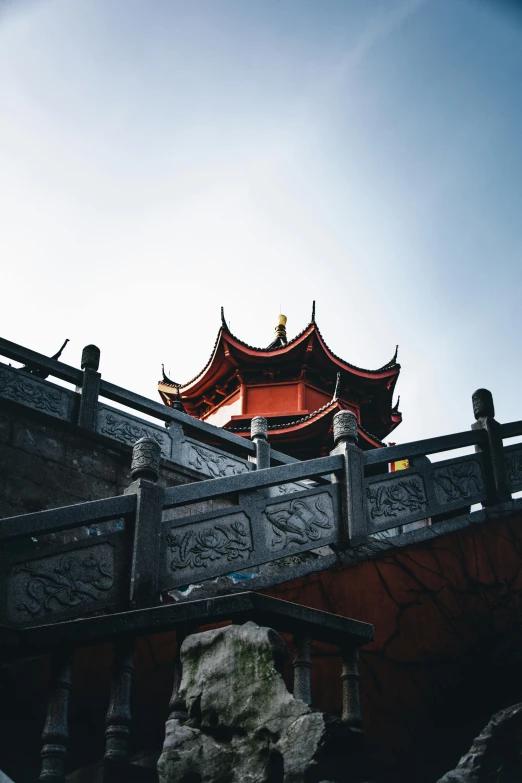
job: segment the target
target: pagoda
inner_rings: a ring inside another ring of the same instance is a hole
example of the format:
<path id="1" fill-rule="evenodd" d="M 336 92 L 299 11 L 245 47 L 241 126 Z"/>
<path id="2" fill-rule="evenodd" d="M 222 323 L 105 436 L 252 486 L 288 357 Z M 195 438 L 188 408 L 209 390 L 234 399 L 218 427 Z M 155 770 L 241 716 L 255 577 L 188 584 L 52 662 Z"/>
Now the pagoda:
<path id="1" fill-rule="evenodd" d="M 180 409 L 197 418 L 248 437 L 252 418 L 261 415 L 267 419 L 269 439 L 274 448 L 302 460 L 325 455 L 333 448 L 332 425 L 333 416 L 340 410 L 349 409 L 357 416 L 360 448 L 369 449 L 384 446 L 383 440 L 403 421 L 397 405 L 393 406 L 393 394 L 400 370 L 396 351 L 391 361 L 376 370 L 363 369 L 338 358 L 327 345 L 316 322 L 314 302 L 311 321 L 297 336 L 288 341 L 286 333 L 286 316 L 280 314 L 274 340 L 265 348 L 252 347 L 232 334 L 221 311 L 221 325 L 209 361 L 193 380 L 180 385 L 164 375 L 158 386 L 159 394 L 166 405 Z"/>

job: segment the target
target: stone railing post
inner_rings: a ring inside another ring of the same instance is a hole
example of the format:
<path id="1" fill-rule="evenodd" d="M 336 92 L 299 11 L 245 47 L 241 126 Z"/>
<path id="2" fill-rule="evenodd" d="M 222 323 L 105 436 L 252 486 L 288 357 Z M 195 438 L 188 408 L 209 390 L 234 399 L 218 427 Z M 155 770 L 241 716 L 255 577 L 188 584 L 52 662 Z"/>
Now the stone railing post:
<path id="1" fill-rule="evenodd" d="M 343 649 L 341 652 L 342 674 L 341 672 L 342 690 L 342 702 L 343 706 L 342 717 L 342 721 L 347 724 L 352 728 L 358 730 L 362 730 L 362 716 L 360 700 L 360 680 L 358 668 L 358 653 L 357 649 Z"/>
<path id="2" fill-rule="evenodd" d="M 267 419 L 261 416 L 256 416 L 251 421 L 251 437 L 254 442 L 256 449 L 256 470 L 270 468 L 270 445 L 267 438 L 268 428 Z"/>
<path id="3" fill-rule="evenodd" d="M 41 753 L 42 765 L 39 780 L 43 783 L 64 783 L 69 733 L 68 728 L 68 713 L 73 655 L 70 651 L 65 651 L 51 659 L 51 695 L 49 699 L 46 719 L 42 735 L 42 749 Z"/>
<path id="4" fill-rule="evenodd" d="M 135 443 L 132 456 L 131 471 L 133 481 L 124 494 L 136 494 L 137 498 L 133 540 L 132 563 L 130 586 L 130 604 L 132 608 L 141 607 L 154 602 L 158 589 L 158 584 L 163 488 L 156 483 L 159 477 L 161 449 L 159 444 L 151 438 L 142 438 Z"/>
<path id="5" fill-rule="evenodd" d="M 81 393 L 78 421 L 79 426 L 91 430 L 95 430 L 97 407 L 101 375 L 98 371 L 100 356 L 100 349 L 94 345 L 86 345 L 82 351 L 81 366 L 83 373 L 83 380 L 81 389 L 77 389 Z"/>
<path id="6" fill-rule="evenodd" d="M 124 639 L 114 644 L 114 658 L 113 663 L 110 702 L 106 718 L 106 728 L 105 732 L 106 746 L 104 761 L 108 772 L 122 771 L 130 764 L 129 752 L 131 725 L 131 715 L 130 704 L 132 673 L 134 668 L 132 660 L 135 644 L 133 639 Z"/>
<path id="7" fill-rule="evenodd" d="M 351 411 L 343 410 L 334 415 L 333 422 L 334 448 L 331 454 L 341 454 L 344 458 L 345 469 L 342 479 L 342 499 L 343 517 L 341 529 L 340 543 L 343 548 L 361 543 L 367 539 L 366 505 L 364 494 L 364 465 L 363 454 L 357 445 L 358 436 L 356 416 Z"/>
<path id="8" fill-rule="evenodd" d="M 311 692 L 311 637 L 304 635 L 295 635 L 293 640 L 295 651 L 295 657 L 292 665 L 294 673 L 294 688 L 293 695 L 309 705 L 312 703 Z"/>
<path id="9" fill-rule="evenodd" d="M 501 425 L 494 419 L 495 413 L 493 399 L 490 391 L 486 389 L 479 389 L 472 395 L 473 409 L 476 421 L 472 425 L 472 429 L 485 429 L 487 436 L 487 446 L 484 451 L 478 446 L 474 447 L 477 453 L 483 451 L 485 460 L 485 473 L 486 494 L 483 505 L 488 506 L 511 500 L 510 486 L 504 459 L 503 441 L 501 434 Z"/>

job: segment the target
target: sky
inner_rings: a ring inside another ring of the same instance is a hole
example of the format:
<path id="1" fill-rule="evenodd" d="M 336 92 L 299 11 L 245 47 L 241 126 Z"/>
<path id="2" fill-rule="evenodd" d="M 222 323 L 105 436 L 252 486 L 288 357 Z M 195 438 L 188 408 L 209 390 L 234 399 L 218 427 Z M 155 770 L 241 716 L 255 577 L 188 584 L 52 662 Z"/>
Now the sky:
<path id="1" fill-rule="evenodd" d="M 94 342 L 101 348 L 101 371 L 104 378 L 156 400 L 162 362 L 176 382 L 189 381 L 207 362 L 219 327 L 221 305 L 233 333 L 251 345 L 269 345 L 280 310 L 288 316 L 289 338 L 309 323 L 313 299 L 321 332 L 332 350 L 352 364 L 375 369 L 390 360 L 398 343 L 402 369 L 397 388 L 404 420 L 392 439 L 401 442 L 468 429 L 472 420 L 471 393 L 480 386 L 492 389 L 499 421 L 522 420 L 520 343 L 522 311 L 522 13 L 500 0 L 81 0 L 0 0 L 0 334 L 8 339 L 50 356 L 69 337 L 62 361 L 79 367 L 82 346 Z"/>

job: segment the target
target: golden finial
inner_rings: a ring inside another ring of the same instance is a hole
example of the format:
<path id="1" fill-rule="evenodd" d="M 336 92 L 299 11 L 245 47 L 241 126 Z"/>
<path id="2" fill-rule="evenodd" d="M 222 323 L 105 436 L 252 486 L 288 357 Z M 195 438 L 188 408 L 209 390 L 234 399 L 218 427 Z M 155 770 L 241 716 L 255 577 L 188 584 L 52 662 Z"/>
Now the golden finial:
<path id="1" fill-rule="evenodd" d="M 278 319 L 278 324 L 275 331 L 276 339 L 279 338 L 286 343 L 287 340 L 286 335 L 286 327 L 287 319 L 286 315 L 279 314 Z"/>

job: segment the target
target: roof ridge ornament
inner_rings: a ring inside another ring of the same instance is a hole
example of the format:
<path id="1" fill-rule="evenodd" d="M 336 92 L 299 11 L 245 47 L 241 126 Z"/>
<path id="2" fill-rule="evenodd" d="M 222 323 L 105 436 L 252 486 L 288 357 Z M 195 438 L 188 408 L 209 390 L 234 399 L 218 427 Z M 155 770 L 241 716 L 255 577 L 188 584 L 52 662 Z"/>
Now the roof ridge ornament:
<path id="1" fill-rule="evenodd" d="M 49 376 L 49 372 L 34 366 L 29 361 L 27 364 L 20 368 L 23 371 L 36 376 L 45 380 Z M 59 350 L 53 355 L 49 358 L 56 361 L 59 359 L 64 349 L 70 340 L 66 338 Z"/>
<path id="2" fill-rule="evenodd" d="M 221 310 L 221 322 L 222 328 L 228 331 L 230 331 L 230 330 L 227 323 L 225 319 L 224 311 L 224 307 L 222 305 Z"/>
<path id="3" fill-rule="evenodd" d="M 336 381 L 334 393 L 332 400 L 332 402 L 336 402 L 339 398 L 340 388 L 340 378 L 341 374 L 342 373 L 338 372 L 336 377 Z"/>
<path id="4" fill-rule="evenodd" d="M 392 412 L 396 413 L 400 412 L 399 411 L 400 396 L 399 394 L 397 400 L 395 404 L 392 408 Z"/>
<path id="5" fill-rule="evenodd" d="M 177 388 L 181 387 L 182 384 L 180 384 L 174 381 L 166 375 L 164 367 L 164 366 L 163 362 L 161 366 L 162 368 L 162 382 L 173 386 Z"/>
<path id="6" fill-rule="evenodd" d="M 316 302 L 317 301 L 313 300 L 312 307 L 312 312 L 311 319 L 310 323 L 315 323 L 316 304 Z"/>
<path id="7" fill-rule="evenodd" d="M 275 340 L 269 345 L 267 350 L 276 350 L 287 345 L 287 337 L 286 330 L 287 316 L 280 313 L 278 317 L 278 324 L 275 331 Z"/>
<path id="8" fill-rule="evenodd" d="M 399 346 L 397 343 L 395 352 L 391 362 L 391 364 L 396 364 L 397 362 L 398 354 L 398 350 Z"/>

